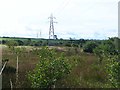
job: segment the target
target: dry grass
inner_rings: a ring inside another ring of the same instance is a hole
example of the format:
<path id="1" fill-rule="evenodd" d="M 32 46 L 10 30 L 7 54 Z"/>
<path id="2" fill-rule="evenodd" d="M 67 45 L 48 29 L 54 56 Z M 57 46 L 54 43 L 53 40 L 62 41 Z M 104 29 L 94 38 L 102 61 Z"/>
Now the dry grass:
<path id="1" fill-rule="evenodd" d="M 20 83 L 19 87 L 23 87 L 23 86 L 27 87 L 29 85 L 29 83 L 27 83 L 28 85 L 24 85 L 26 82 L 25 80 L 27 80 L 26 77 L 27 72 L 31 70 L 33 70 L 39 59 L 39 57 L 37 55 L 33 54 L 31 53 L 33 52 L 28 52 L 28 49 L 26 49 L 26 52 L 22 52 L 19 56 L 19 83 Z M 16 69 L 16 54 L 12 52 L 6 47 L 4 49 L 3 47 L 2 54 L 2 59 L 4 59 L 8 58 L 9 60 L 7 64 L 7 67 L 12 67 Z M 14 84 L 14 88 L 15 86 L 15 76 L 16 78 L 15 73 L 11 73 L 13 74 L 9 73 L 5 74 L 3 71 L 3 88 L 6 87 L 4 88 L 9 87 L 10 87 L 9 83 L 9 79 L 11 78 Z"/>
<path id="2" fill-rule="evenodd" d="M 74 88 L 99 88 L 106 87 L 106 82 L 107 84 L 106 78 L 106 74 L 104 68 L 105 65 L 103 64 L 99 64 L 98 60 L 97 59 L 94 54 L 87 54 L 82 52 L 79 54 L 74 55 L 74 58 L 77 59 L 78 59 L 77 66 L 73 68 L 71 73 L 69 73 L 71 74 L 67 76 L 56 84 L 57 87 L 61 87 L 65 88 L 63 87 Z M 70 59 L 71 60 L 73 61 L 73 59 L 71 56 Z"/>
<path id="3" fill-rule="evenodd" d="M 61 80 L 56 83 L 56 87 L 68 87 L 73 88 L 71 87 L 80 88 L 85 88 L 92 87 L 92 88 L 96 87 L 98 88 L 103 86 L 103 88 L 106 81 L 104 78 L 105 78 L 106 74 L 103 67 L 104 67 L 104 64 L 99 65 L 97 59 L 94 54 L 89 54 L 81 52 L 81 49 L 75 48 L 57 47 L 59 48 L 53 47 L 50 48 L 55 48 L 57 53 L 59 54 L 59 53 L 63 52 L 65 53 L 65 57 L 69 59 L 70 62 L 73 67 L 71 72 L 70 75 L 67 76 Z M 27 50 L 21 53 L 23 54 L 19 55 L 19 84 L 18 86 L 22 88 L 26 88 L 30 87 L 30 83 L 27 80 L 26 76 L 28 71 L 29 71 L 33 70 L 35 66 L 38 62 L 39 61 L 39 57 L 34 49 L 34 53 L 32 50 L 33 50 L 33 47 L 25 47 L 28 48 L 24 50 Z M 4 47 L 2 53 L 3 51 L 3 59 L 8 58 L 9 60 L 8 64 L 6 65 L 12 67 L 16 69 L 16 55 L 10 51 L 7 47 Z M 3 88 L 10 87 L 9 79 L 11 78 L 14 84 L 14 87 L 16 87 L 15 82 L 15 73 L 5 73 L 4 71 L 3 76 Z"/>

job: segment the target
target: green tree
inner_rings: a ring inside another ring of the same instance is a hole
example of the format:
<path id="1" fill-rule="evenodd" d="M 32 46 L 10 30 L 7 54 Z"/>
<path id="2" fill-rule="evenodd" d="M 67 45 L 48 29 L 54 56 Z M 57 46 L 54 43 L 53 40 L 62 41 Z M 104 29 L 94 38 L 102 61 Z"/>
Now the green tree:
<path id="1" fill-rule="evenodd" d="M 21 40 L 15 40 L 18 44 L 19 46 L 23 46 L 24 44 L 25 43 Z"/>
<path id="2" fill-rule="evenodd" d="M 43 42 L 41 41 L 37 41 L 36 43 L 35 41 L 35 46 L 41 46 Z"/>
<path id="3" fill-rule="evenodd" d="M 32 41 L 31 38 L 28 38 L 28 39 L 24 41 L 25 45 L 30 46 Z"/>
<path id="4" fill-rule="evenodd" d="M 106 40 L 101 43 L 103 44 L 100 44 L 96 49 L 95 47 L 94 52 L 99 58 L 101 63 L 102 60 L 105 60 L 106 65 L 106 69 L 107 73 L 108 77 L 107 75 L 108 80 L 110 83 L 109 87 L 111 87 L 120 88 L 120 60 L 119 56 L 120 58 L 120 54 L 116 47 L 115 46 L 114 39 L 109 38 L 111 39 L 107 40 Z"/>
<path id="5" fill-rule="evenodd" d="M 80 47 L 83 47 L 83 45 L 85 42 L 85 40 L 83 39 L 79 39 L 79 43 Z"/>
<path id="6" fill-rule="evenodd" d="M 112 86 L 116 88 L 120 88 L 120 58 L 119 60 L 118 55 L 109 55 L 109 58 L 106 60 L 108 61 L 106 67 L 106 68 L 108 75 L 108 80 L 110 81 L 111 85 Z"/>
<path id="7" fill-rule="evenodd" d="M 63 55 L 62 53 L 59 57 L 58 57 L 54 50 L 51 49 L 50 51 L 47 47 L 43 48 L 42 48 L 39 53 L 40 59 L 39 63 L 37 64 L 35 69 L 31 72 L 28 73 L 28 79 L 29 79 L 31 83 L 33 88 L 51 88 L 58 80 L 62 78 L 69 73 L 70 73 L 70 69 L 71 67 L 67 60 Z"/>
<path id="8" fill-rule="evenodd" d="M 86 42 L 86 43 L 83 48 L 83 51 L 86 52 L 93 53 L 93 50 L 99 45 L 95 42 L 91 42 L 93 41 L 89 42 Z"/>
<path id="9" fill-rule="evenodd" d="M 93 50 L 95 54 L 98 58 L 99 62 L 102 63 L 103 58 L 104 54 L 104 50 L 103 47 L 104 49 L 103 45 L 100 45 Z"/>
<path id="10" fill-rule="evenodd" d="M 107 57 L 108 54 L 113 55 L 118 54 L 116 47 L 115 49 L 115 44 L 113 39 L 111 39 L 109 40 L 102 41 L 102 43 L 100 44 L 93 50 L 96 56 L 98 56 L 98 58 L 100 62 L 101 63 L 105 55 Z"/>
<path id="11" fill-rule="evenodd" d="M 14 50 L 14 46 L 18 46 L 18 42 L 17 42 L 13 40 L 10 40 L 6 42 L 6 44 L 10 49 Z"/>

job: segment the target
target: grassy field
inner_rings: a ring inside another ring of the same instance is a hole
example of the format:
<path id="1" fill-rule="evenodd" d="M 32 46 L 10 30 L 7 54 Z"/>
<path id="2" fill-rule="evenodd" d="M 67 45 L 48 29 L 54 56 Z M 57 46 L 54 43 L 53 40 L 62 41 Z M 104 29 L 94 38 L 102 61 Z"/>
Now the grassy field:
<path id="1" fill-rule="evenodd" d="M 84 53 L 80 48 L 66 47 L 49 47 L 56 49 L 57 54 L 59 54 L 63 52 L 65 53 L 65 57 L 68 58 L 70 63 L 74 65 L 73 66 L 71 73 L 67 76 L 61 80 L 60 80 L 56 83 L 56 87 L 61 87 L 78 88 L 99 88 L 106 87 L 107 82 L 106 75 L 104 68 L 105 67 L 104 63 L 100 64 L 97 58 L 94 54 Z M 27 79 L 27 73 L 35 68 L 35 66 L 38 62 L 39 61 L 39 57 L 37 53 L 36 54 L 36 49 L 40 49 L 42 47 L 34 47 L 30 46 L 26 47 L 22 46 L 23 50 L 19 56 L 19 84 L 17 84 L 17 87 L 22 88 L 30 88 L 30 83 Z M 13 83 L 13 87 L 15 88 L 16 87 L 15 83 L 16 71 L 16 54 L 7 47 L 5 46 L 1 46 L 3 47 L 2 54 L 2 58 L 4 59 L 8 58 L 9 60 L 5 69 L 3 73 L 3 88 L 10 88 L 10 79 L 11 79 Z"/>

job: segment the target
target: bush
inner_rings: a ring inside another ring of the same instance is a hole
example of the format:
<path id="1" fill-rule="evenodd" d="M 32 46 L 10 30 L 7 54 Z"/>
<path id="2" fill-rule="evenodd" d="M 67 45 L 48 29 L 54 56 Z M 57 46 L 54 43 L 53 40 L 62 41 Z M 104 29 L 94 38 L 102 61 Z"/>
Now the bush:
<path id="1" fill-rule="evenodd" d="M 99 58 L 101 63 L 102 60 L 106 60 L 106 69 L 108 76 L 108 80 L 110 84 L 111 85 L 107 85 L 109 86 L 117 88 L 120 88 L 120 57 L 119 59 L 120 53 L 118 52 L 116 51 L 118 51 L 115 47 L 114 41 L 110 39 L 106 41 L 105 41 L 101 44 L 95 49 L 94 48 L 94 52 Z"/>
<path id="2" fill-rule="evenodd" d="M 64 46 L 71 47 L 71 44 L 69 43 L 65 43 Z"/>
<path id="3" fill-rule="evenodd" d="M 10 40 L 6 42 L 6 44 L 10 49 L 14 50 L 14 46 L 18 46 L 18 42 L 17 42 L 13 40 Z"/>
<path id="4" fill-rule="evenodd" d="M 67 61 L 61 53 L 60 57 L 57 57 L 57 56 L 54 50 L 51 49 L 50 51 L 46 46 L 46 48 L 42 48 L 40 52 L 39 51 L 40 60 L 38 64 L 37 64 L 35 69 L 33 71 L 28 73 L 28 79 L 29 79 L 31 83 L 33 88 L 51 88 L 58 80 L 62 78 L 69 73 L 70 73 L 70 67 L 71 67 Z"/>
<path id="5" fill-rule="evenodd" d="M 23 46 L 24 44 L 25 43 L 21 40 L 15 40 L 18 44 L 19 46 Z"/>
<path id="6" fill-rule="evenodd" d="M 93 50 L 96 56 L 98 56 L 98 57 L 100 61 L 100 63 L 101 63 L 104 57 L 104 54 L 106 58 L 108 55 L 108 54 L 113 55 L 118 55 L 118 50 L 115 49 L 115 43 L 114 45 L 113 41 L 109 40 L 103 42 L 101 42 L 103 43 L 99 45 Z"/>
<path id="7" fill-rule="evenodd" d="M 108 61 L 106 68 L 108 74 L 108 78 L 113 87 L 118 88 L 120 88 L 120 61 L 118 57 L 118 55 L 113 55 L 115 56 L 111 55 L 113 56 L 109 56 Z"/>
<path id="8" fill-rule="evenodd" d="M 84 45 L 83 50 L 84 52 L 93 53 L 93 50 L 97 47 L 97 43 L 93 42 L 88 42 Z"/>
<path id="9" fill-rule="evenodd" d="M 42 41 L 37 41 L 36 43 L 35 41 L 35 46 L 41 46 L 42 45 Z"/>

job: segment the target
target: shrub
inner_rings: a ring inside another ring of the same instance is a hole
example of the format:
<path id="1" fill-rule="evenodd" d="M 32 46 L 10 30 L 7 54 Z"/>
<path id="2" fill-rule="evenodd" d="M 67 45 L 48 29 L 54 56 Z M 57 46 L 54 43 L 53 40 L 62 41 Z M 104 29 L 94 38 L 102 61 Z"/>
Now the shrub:
<path id="1" fill-rule="evenodd" d="M 99 45 L 93 50 L 96 56 L 98 56 L 98 57 L 100 61 L 100 63 L 101 63 L 105 55 L 106 58 L 109 54 L 112 55 L 118 55 L 118 52 L 115 48 L 115 43 L 114 45 L 113 41 L 109 40 L 103 42 L 101 42 L 103 43 Z"/>
<path id="2" fill-rule="evenodd" d="M 13 46 L 17 46 L 19 44 L 17 42 L 13 40 L 10 40 L 5 43 L 7 44 L 9 48 Z"/>
<path id="3" fill-rule="evenodd" d="M 107 85 L 109 86 L 117 88 L 120 88 L 120 60 L 119 56 L 120 54 L 116 48 L 115 50 L 115 45 L 113 41 L 112 40 L 108 40 L 106 41 L 105 41 L 101 44 L 95 49 L 94 48 L 94 53 L 99 57 L 100 61 L 105 60 L 106 60 L 106 69 L 108 76 L 108 80 L 110 84 L 111 85 Z"/>
<path id="4" fill-rule="evenodd" d="M 23 46 L 24 44 L 25 43 L 21 40 L 15 40 L 18 44 L 19 46 Z"/>
<path id="5" fill-rule="evenodd" d="M 83 50 L 84 52 L 93 53 L 93 51 L 97 46 L 98 45 L 94 42 L 88 42 L 84 45 Z"/>
<path id="6" fill-rule="evenodd" d="M 70 47 L 71 47 L 71 44 L 69 43 L 65 43 L 65 46 Z"/>
<path id="7" fill-rule="evenodd" d="M 51 49 L 50 51 L 46 46 L 44 49 L 43 47 L 39 53 L 40 59 L 40 60 L 38 64 L 37 64 L 35 69 L 31 72 L 28 73 L 28 79 L 29 79 L 31 83 L 33 88 L 51 88 L 58 80 L 62 78 L 69 73 L 70 73 L 70 67 L 71 67 L 67 61 L 61 53 L 60 57 L 57 57 L 57 56 L 54 50 Z"/>
<path id="8" fill-rule="evenodd" d="M 120 88 L 120 61 L 118 57 L 118 55 L 113 55 L 115 56 L 111 55 L 113 56 L 109 56 L 108 61 L 106 68 L 108 74 L 108 78 L 113 87 L 118 88 Z"/>
<path id="9" fill-rule="evenodd" d="M 10 48 L 8 49 L 14 50 L 14 47 L 17 46 L 18 46 L 18 42 L 17 42 L 13 40 L 10 40 L 6 42 L 6 45 Z"/>

